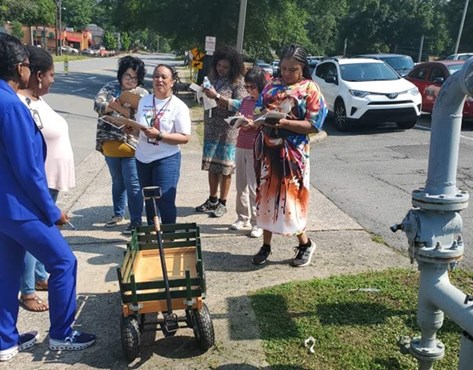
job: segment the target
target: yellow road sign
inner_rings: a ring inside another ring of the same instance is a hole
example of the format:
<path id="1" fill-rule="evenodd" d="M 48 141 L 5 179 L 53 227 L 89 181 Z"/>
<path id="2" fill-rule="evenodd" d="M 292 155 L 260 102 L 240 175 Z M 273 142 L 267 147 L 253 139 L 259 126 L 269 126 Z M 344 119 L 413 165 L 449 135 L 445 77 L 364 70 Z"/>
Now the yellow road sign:
<path id="1" fill-rule="evenodd" d="M 194 60 L 192 62 L 192 67 L 201 70 L 199 69 L 203 69 L 203 63 L 202 61 Z"/>

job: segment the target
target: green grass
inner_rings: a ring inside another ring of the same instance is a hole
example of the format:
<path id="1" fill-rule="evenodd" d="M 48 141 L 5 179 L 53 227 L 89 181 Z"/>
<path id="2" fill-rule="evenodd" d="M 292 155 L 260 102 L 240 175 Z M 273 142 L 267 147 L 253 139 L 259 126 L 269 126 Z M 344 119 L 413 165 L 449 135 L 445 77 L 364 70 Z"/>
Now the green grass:
<path id="1" fill-rule="evenodd" d="M 91 58 L 90 57 L 83 55 L 64 55 L 64 54 L 59 56 L 53 55 L 53 58 L 54 62 L 62 62 L 66 60 L 66 56 L 68 61 L 69 61 L 85 59 Z"/>
<path id="2" fill-rule="evenodd" d="M 407 270 L 394 269 L 381 272 L 372 272 L 356 275 L 337 276 L 332 278 L 290 283 L 257 291 L 251 295 L 252 304 L 258 320 L 267 360 L 273 369 L 365 370 L 406 370 L 417 369 L 417 362 L 411 355 L 402 355 L 397 344 L 398 338 L 402 336 L 419 336 L 420 332 L 416 324 L 418 272 Z M 461 329 L 453 322 L 446 318 L 442 327 L 438 332 L 438 337 L 446 346 L 445 357 L 434 365 L 436 370 L 457 370 Z M 472 274 L 457 269 L 451 276 L 452 283 L 466 293 L 473 291 Z M 316 341 L 314 354 L 309 353 L 303 345 L 304 340 L 312 335 Z M 354 291 L 359 288 L 377 288 L 379 292 Z"/>

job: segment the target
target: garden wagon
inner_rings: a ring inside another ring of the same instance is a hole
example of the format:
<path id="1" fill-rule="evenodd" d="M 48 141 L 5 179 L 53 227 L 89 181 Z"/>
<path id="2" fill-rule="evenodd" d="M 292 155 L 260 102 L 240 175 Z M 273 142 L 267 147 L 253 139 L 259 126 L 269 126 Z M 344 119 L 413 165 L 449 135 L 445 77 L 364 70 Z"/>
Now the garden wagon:
<path id="1" fill-rule="evenodd" d="M 131 240 L 127 247 L 122 266 L 117 269 L 122 303 L 121 324 L 121 337 L 124 354 L 129 361 L 133 361 L 140 354 L 140 336 L 145 327 L 152 325 L 163 332 L 164 336 L 173 336 L 180 327 L 192 327 L 196 339 L 201 349 L 206 350 L 214 345 L 214 329 L 208 308 L 203 301 L 206 292 L 205 277 L 200 240 L 199 227 L 194 223 L 159 225 L 159 218 L 155 215 L 155 225 L 139 227 L 133 231 Z M 155 200 L 159 195 L 159 187 L 143 188 L 144 199 L 152 199 L 155 207 Z M 145 314 L 156 314 L 156 319 L 149 323 L 145 321 Z M 183 313 L 179 316 L 175 311 Z"/>

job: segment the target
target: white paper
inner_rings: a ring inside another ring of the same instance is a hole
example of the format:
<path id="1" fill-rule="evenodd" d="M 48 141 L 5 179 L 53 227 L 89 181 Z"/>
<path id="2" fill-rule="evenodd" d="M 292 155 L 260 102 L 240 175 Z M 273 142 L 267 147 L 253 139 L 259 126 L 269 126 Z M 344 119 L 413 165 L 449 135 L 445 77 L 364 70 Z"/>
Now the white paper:
<path id="1" fill-rule="evenodd" d="M 202 101 L 204 108 L 204 110 L 208 110 L 213 108 L 217 106 L 217 102 L 213 99 L 208 98 L 206 94 L 204 92 L 202 87 L 194 83 L 192 83 L 189 88 L 196 92 L 196 98 L 198 102 Z"/>

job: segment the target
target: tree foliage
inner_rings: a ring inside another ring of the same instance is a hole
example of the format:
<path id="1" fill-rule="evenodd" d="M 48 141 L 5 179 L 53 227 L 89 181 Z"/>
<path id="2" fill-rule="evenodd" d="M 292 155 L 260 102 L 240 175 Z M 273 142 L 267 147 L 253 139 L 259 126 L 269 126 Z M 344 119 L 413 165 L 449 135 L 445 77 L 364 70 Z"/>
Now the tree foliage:
<path id="1" fill-rule="evenodd" d="M 422 38 L 423 42 L 422 60 L 429 55 L 444 56 L 453 52 L 464 5 L 466 0 L 247 0 L 247 7 L 243 48 L 246 55 L 255 58 L 273 58 L 284 45 L 291 43 L 302 44 L 313 55 L 356 54 L 372 52 L 395 52 L 408 54 L 417 59 Z M 203 48 L 206 36 L 216 36 L 217 46 L 225 44 L 236 45 L 240 5 L 240 1 L 214 0 L 62 0 L 64 24 L 79 30 L 89 23 L 95 23 L 110 32 L 126 32 L 130 37 L 130 45 L 139 45 L 153 49 L 157 48 L 159 34 L 159 44 L 177 50 L 185 50 L 195 47 Z M 54 24 L 55 0 L 0 0 L 0 18 L 25 24 Z M 459 51 L 473 51 L 473 6 L 469 7 Z"/>

